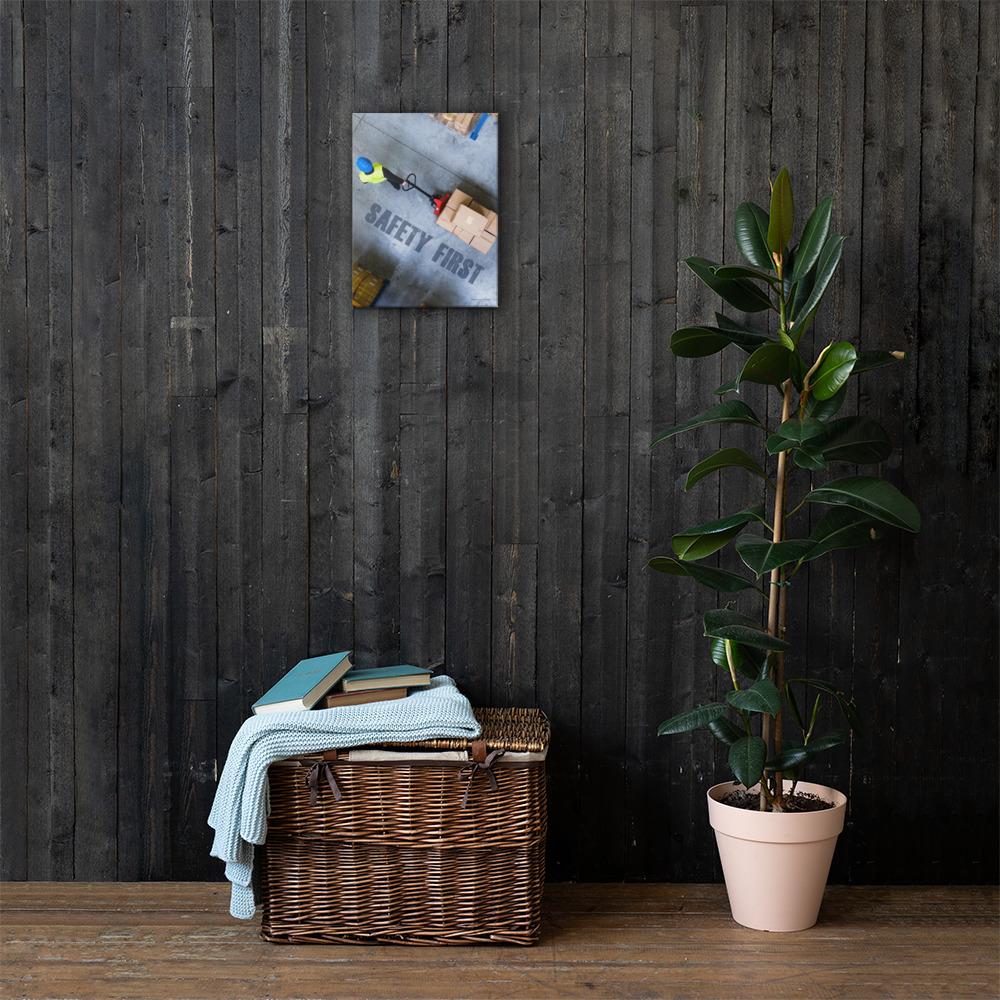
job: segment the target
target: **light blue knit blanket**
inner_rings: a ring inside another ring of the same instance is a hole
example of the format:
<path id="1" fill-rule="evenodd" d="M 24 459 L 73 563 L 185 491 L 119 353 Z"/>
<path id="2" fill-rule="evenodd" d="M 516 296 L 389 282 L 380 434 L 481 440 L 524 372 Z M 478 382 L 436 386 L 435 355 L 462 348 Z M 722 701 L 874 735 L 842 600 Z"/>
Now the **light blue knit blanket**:
<path id="1" fill-rule="evenodd" d="M 226 876 L 232 885 L 230 913 L 236 918 L 251 919 L 256 911 L 252 885 L 254 846 L 265 843 L 269 808 L 267 772 L 271 763 L 300 754 L 381 743 L 404 743 L 439 738 L 477 738 L 481 731 L 469 702 L 448 676 L 433 677 L 430 687 L 402 699 L 319 710 L 268 713 L 245 720 L 233 741 L 219 782 L 208 823 L 216 831 L 210 854 L 226 862 Z"/>

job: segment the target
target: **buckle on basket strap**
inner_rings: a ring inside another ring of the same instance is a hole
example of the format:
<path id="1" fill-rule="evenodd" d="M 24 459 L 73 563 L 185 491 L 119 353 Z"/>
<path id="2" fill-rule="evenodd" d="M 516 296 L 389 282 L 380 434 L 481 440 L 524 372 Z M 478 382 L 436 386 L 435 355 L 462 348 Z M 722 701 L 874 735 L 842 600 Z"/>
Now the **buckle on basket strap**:
<path id="1" fill-rule="evenodd" d="M 321 774 L 325 776 L 335 800 L 340 802 L 342 795 L 329 762 L 325 760 L 321 760 L 314 763 L 310 768 L 307 776 L 306 783 L 310 792 L 310 806 L 315 807 L 318 800 Z"/>
<path id="2" fill-rule="evenodd" d="M 481 772 L 486 774 L 493 790 L 498 791 L 498 781 L 492 768 L 495 761 L 504 754 L 504 750 L 494 750 L 480 760 L 481 755 L 477 753 L 472 761 L 462 772 L 468 778 L 465 792 L 462 801 L 462 809 L 466 808 L 473 783 L 477 774 Z"/>

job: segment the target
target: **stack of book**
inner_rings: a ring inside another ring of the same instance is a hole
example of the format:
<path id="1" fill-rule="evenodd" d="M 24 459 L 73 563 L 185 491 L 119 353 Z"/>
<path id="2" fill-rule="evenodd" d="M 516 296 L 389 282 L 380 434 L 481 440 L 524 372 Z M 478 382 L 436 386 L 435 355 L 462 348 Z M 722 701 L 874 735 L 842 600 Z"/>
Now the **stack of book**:
<path id="1" fill-rule="evenodd" d="M 412 689 L 429 687 L 432 671 L 411 665 L 400 665 L 376 668 L 355 668 L 351 661 L 351 650 L 301 660 L 261 697 L 252 707 L 254 715 L 272 712 L 330 708 L 404 698 Z"/>

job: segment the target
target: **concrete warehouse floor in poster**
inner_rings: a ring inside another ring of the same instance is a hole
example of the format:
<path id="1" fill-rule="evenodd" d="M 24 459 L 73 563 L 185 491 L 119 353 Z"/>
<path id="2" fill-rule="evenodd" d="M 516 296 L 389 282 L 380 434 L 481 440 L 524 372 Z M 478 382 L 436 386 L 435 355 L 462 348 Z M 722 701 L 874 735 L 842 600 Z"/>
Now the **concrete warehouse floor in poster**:
<path id="1" fill-rule="evenodd" d="M 499 245 L 483 255 L 438 225 L 428 197 L 416 190 L 396 190 L 390 183 L 362 184 L 353 161 L 364 156 L 402 178 L 414 173 L 417 186 L 436 195 L 460 188 L 484 206 L 499 212 L 498 191 L 498 118 L 488 117 L 476 140 L 458 134 L 425 113 L 388 114 L 356 113 L 353 117 L 352 194 L 353 200 L 353 261 L 387 281 L 375 303 L 376 307 L 497 307 Z"/>

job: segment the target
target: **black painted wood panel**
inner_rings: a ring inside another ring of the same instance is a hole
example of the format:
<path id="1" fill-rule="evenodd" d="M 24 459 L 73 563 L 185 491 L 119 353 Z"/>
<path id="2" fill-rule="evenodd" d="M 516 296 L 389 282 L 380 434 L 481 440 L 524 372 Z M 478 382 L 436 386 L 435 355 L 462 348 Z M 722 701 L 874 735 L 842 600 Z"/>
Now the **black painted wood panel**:
<path id="1" fill-rule="evenodd" d="M 727 770 L 707 734 L 659 741 L 655 724 L 681 704 L 723 693 L 699 633 L 705 595 L 645 568 L 677 527 L 757 501 L 756 480 L 707 480 L 683 494 L 683 475 L 718 429 L 649 452 L 654 431 L 704 406 L 735 362 L 675 360 L 667 345 L 676 324 L 707 319 L 718 305 L 677 261 L 692 253 L 735 259 L 732 212 L 746 198 L 765 200 L 768 173 L 789 165 L 800 209 L 831 193 L 846 254 L 811 341 L 845 338 L 910 354 L 902 372 L 852 383 L 852 398 L 883 420 L 900 446 L 883 471 L 920 501 L 924 532 L 820 563 L 790 600 L 797 668 L 853 688 L 869 726 L 816 771 L 852 798 L 834 878 L 862 882 L 991 882 L 997 874 L 997 469 L 999 9 L 995 2 L 521 2 L 481 0 L 69 3 L 12 0 L 0 7 L 0 531 L 1 876 L 10 879 L 219 878 L 204 820 L 230 740 L 257 694 L 302 655 L 353 647 L 360 662 L 445 662 L 476 703 L 539 704 L 552 718 L 550 872 L 554 878 L 706 880 L 719 875 L 703 792 Z M 353 312 L 345 292 L 350 261 L 350 112 L 479 108 L 501 112 L 501 307 L 497 310 Z"/>

